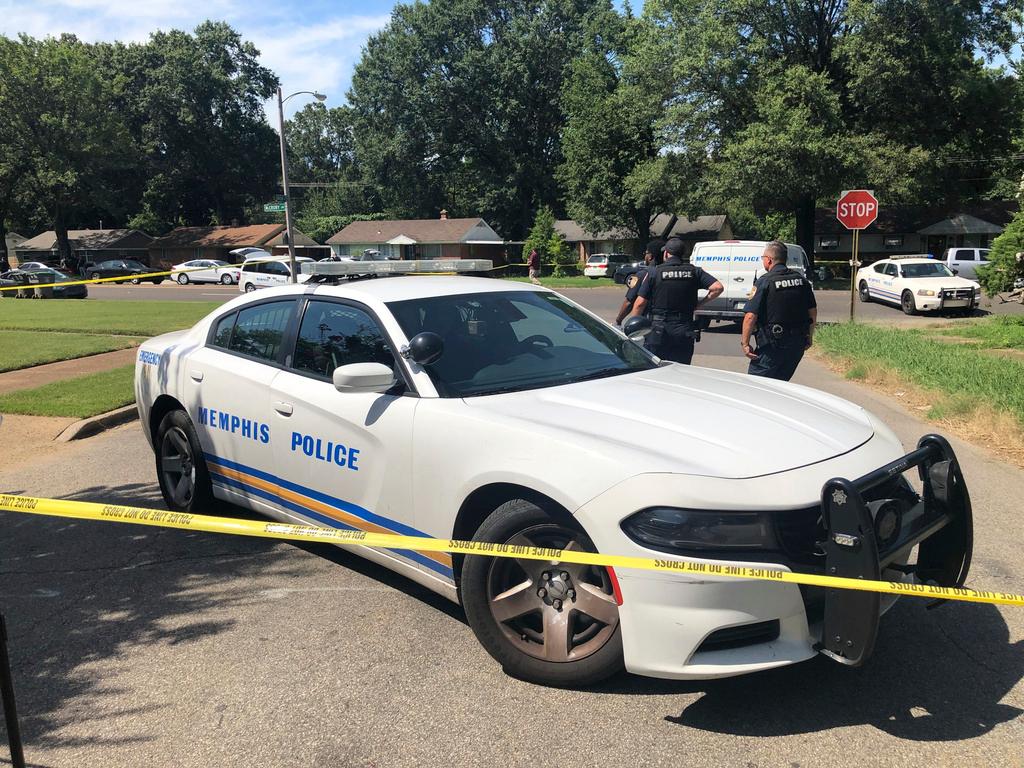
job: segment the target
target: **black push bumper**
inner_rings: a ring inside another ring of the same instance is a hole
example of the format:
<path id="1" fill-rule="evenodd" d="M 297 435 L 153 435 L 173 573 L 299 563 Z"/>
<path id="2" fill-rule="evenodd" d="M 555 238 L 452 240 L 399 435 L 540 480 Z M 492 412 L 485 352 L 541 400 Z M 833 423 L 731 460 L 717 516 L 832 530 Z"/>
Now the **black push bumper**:
<path id="1" fill-rule="evenodd" d="M 825 532 L 826 575 L 879 581 L 888 567 L 913 575 L 916 582 L 955 587 L 963 586 L 970 566 L 973 541 L 972 515 L 969 494 L 953 450 L 945 438 L 929 434 L 920 440 L 917 449 L 897 460 L 853 481 L 836 477 L 823 485 L 821 508 Z M 857 667 L 871 655 L 877 635 L 880 615 L 880 593 L 827 588 L 820 652 L 842 663 Z M 924 487 L 920 496 L 910 491 L 895 498 L 865 499 L 879 495 L 870 491 L 891 483 L 900 473 L 917 468 Z M 915 545 L 919 547 L 916 565 L 902 565 Z"/>

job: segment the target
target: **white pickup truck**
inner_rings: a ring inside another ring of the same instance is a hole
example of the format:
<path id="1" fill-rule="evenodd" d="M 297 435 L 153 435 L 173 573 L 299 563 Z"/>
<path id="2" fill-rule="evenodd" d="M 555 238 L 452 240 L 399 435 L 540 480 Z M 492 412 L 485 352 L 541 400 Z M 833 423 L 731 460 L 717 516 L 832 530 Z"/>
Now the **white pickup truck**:
<path id="1" fill-rule="evenodd" d="M 988 263 L 988 256 L 990 249 L 975 247 L 956 247 L 947 249 L 943 261 L 953 273 L 968 280 L 977 280 L 976 269 Z"/>

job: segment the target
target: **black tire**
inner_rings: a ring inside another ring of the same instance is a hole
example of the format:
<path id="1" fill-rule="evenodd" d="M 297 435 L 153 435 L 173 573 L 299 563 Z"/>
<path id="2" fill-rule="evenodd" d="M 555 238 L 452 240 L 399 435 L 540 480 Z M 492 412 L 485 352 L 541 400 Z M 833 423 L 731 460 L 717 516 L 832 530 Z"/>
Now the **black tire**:
<path id="1" fill-rule="evenodd" d="M 207 513 L 212 509 L 214 499 L 210 477 L 195 428 L 187 414 L 182 410 L 175 410 L 165 415 L 161 421 L 154 439 L 157 477 L 164 501 L 169 509 L 180 512 Z M 186 483 L 189 487 L 183 492 L 181 486 L 171 487 L 175 482 L 175 475 L 187 478 Z M 173 469 L 176 458 L 181 459 L 182 471 Z"/>
<path id="2" fill-rule="evenodd" d="M 230 274 L 224 274 L 220 279 L 220 283 L 223 285 L 233 285 L 234 281 Z"/>
<path id="3" fill-rule="evenodd" d="M 253 291 L 257 289 L 253 283 L 249 283 L 245 285 L 245 292 L 248 293 Z"/>
<path id="4" fill-rule="evenodd" d="M 698 316 L 695 318 L 695 322 L 698 328 L 703 331 L 708 329 L 710 327 L 712 319 L 711 317 L 703 316 Z"/>
<path id="5" fill-rule="evenodd" d="M 608 570 L 565 563 L 552 565 L 551 561 L 528 561 L 467 555 L 461 574 L 461 598 L 469 623 L 481 644 L 509 675 L 536 684 L 557 687 L 582 687 L 598 683 L 623 669 L 621 629 Z M 499 543 L 527 541 L 535 545 L 565 548 L 569 541 L 582 551 L 596 551 L 591 541 L 571 516 L 552 514 L 533 503 L 520 499 L 507 502 L 492 512 L 474 535 L 474 540 Z M 511 593 L 508 583 L 529 585 L 521 593 L 527 607 L 514 617 L 499 622 L 492 609 L 492 592 L 501 595 Z M 566 624 L 567 651 L 563 653 L 553 644 L 551 656 L 566 656 L 561 661 L 543 658 L 548 652 L 543 639 L 550 625 Z M 578 606 L 597 604 L 606 621 L 597 620 Z M 537 591 L 539 585 L 550 587 L 542 597 Z M 564 597 L 565 605 L 553 598 L 556 593 Z"/>
<path id="6" fill-rule="evenodd" d="M 98 273 L 94 272 L 89 275 L 89 279 L 92 280 L 96 280 L 101 279 L 101 275 Z"/>
<path id="7" fill-rule="evenodd" d="M 133 277 L 128 281 L 133 285 L 138 285 L 142 282 L 141 281 L 138 277 Z"/>
<path id="8" fill-rule="evenodd" d="M 599 279 L 599 277 L 597 276 L 590 276 L 590 279 L 595 280 Z"/>
<path id="9" fill-rule="evenodd" d="M 914 298 L 910 291 L 904 291 L 901 296 L 901 307 L 904 314 L 911 316 L 917 314 L 917 311 Z"/>
<path id="10" fill-rule="evenodd" d="M 187 285 L 190 281 L 188 275 L 184 273 L 180 273 L 176 279 L 179 285 Z"/>
<path id="11" fill-rule="evenodd" d="M 869 303 L 871 299 L 868 286 L 866 282 L 862 280 L 859 284 L 858 289 L 858 297 L 861 303 Z"/>
<path id="12" fill-rule="evenodd" d="M 164 278 L 157 278 L 153 280 L 153 284 L 156 285 L 160 285 L 164 280 Z"/>

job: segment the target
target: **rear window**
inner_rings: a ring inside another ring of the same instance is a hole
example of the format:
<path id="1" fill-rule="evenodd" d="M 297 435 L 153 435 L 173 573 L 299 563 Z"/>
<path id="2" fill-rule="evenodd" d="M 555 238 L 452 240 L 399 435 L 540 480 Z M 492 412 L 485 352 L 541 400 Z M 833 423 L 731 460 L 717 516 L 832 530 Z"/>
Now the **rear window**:
<path id="1" fill-rule="evenodd" d="M 588 258 L 588 264 L 606 263 L 608 259 L 608 255 L 601 254 L 599 255 L 593 255 Z"/>
<path id="2" fill-rule="evenodd" d="M 239 310 L 237 320 L 227 348 L 237 353 L 270 361 L 276 360 L 288 323 L 292 316 L 295 302 L 290 300 L 257 305 Z"/>

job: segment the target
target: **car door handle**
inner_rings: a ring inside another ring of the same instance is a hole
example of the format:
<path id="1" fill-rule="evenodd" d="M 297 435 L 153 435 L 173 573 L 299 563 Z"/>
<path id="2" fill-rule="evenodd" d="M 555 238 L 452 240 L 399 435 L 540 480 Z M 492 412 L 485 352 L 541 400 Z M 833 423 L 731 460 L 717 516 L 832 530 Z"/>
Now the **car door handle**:
<path id="1" fill-rule="evenodd" d="M 733 279 L 735 280 L 733 281 L 740 282 L 744 282 L 746 278 L 742 277 L 737 277 Z"/>
<path id="2" fill-rule="evenodd" d="M 274 409 L 279 413 L 285 416 L 290 416 L 293 412 L 293 408 L 292 404 L 280 401 L 275 401 L 273 405 Z"/>
<path id="3" fill-rule="evenodd" d="M 202 371 L 194 369 L 190 371 L 190 376 L 194 381 L 199 382 L 203 381 L 204 374 Z"/>

